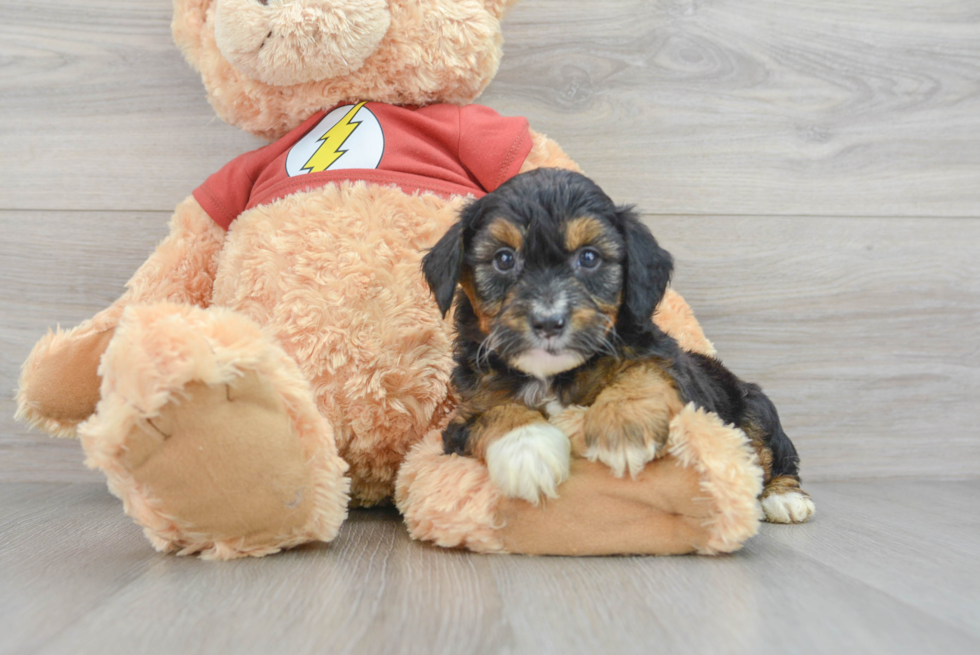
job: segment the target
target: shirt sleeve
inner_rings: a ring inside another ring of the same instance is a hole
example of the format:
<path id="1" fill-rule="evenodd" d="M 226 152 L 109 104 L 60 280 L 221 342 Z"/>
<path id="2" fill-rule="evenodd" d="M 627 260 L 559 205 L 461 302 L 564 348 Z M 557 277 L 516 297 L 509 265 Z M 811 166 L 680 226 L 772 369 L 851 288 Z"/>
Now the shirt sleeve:
<path id="1" fill-rule="evenodd" d="M 477 105 L 460 106 L 459 158 L 470 173 L 488 193 L 492 191 L 517 174 L 530 152 L 532 145 L 528 122 L 524 117 L 504 117 L 488 107 Z"/>
<path id="2" fill-rule="evenodd" d="M 266 163 L 268 146 L 237 157 L 208 178 L 201 186 L 194 190 L 193 195 L 208 215 L 219 225 L 227 231 L 231 224 L 247 206 L 256 177 Z"/>

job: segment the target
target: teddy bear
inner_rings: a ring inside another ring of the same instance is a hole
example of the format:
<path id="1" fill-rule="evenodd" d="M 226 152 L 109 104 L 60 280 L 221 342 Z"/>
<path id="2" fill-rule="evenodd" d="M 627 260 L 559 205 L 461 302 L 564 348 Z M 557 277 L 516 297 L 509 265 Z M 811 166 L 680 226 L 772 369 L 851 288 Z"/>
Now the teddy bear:
<path id="1" fill-rule="evenodd" d="M 200 73 L 213 107 L 222 119 L 271 143 L 231 161 L 176 207 L 168 235 L 135 273 L 118 301 L 75 328 L 47 333 L 22 366 L 17 417 L 58 436 L 79 436 L 89 466 L 103 470 L 109 487 L 157 550 L 221 559 L 270 554 L 302 543 L 333 540 L 351 507 L 396 501 L 414 538 L 481 551 L 567 554 L 721 552 L 737 549 L 758 527 L 761 472 L 743 434 L 690 406 L 673 418 L 666 456 L 650 463 L 636 479 L 616 479 L 603 464 L 578 458 L 558 498 L 540 506 L 499 496 L 480 462 L 443 453 L 439 436 L 455 406 L 450 387 L 452 323 L 441 316 L 420 273 L 420 259 L 454 221 L 468 198 L 479 197 L 520 172 L 540 167 L 579 168 L 553 140 L 531 129 L 527 122 L 472 103 L 494 76 L 502 53 L 501 19 L 512 0 L 174 0 L 173 34 L 186 59 Z M 678 294 L 670 290 L 654 319 L 687 349 L 714 353 L 690 309 Z M 575 443 L 574 416 L 565 428 Z"/>

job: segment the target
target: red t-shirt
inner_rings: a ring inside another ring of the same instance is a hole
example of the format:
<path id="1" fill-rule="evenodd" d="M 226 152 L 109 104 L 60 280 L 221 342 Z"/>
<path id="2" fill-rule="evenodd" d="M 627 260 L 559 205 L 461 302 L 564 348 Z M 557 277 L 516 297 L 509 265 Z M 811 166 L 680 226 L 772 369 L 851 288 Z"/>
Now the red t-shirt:
<path id="1" fill-rule="evenodd" d="M 308 191 L 342 180 L 360 180 L 381 185 L 396 185 L 408 193 L 428 191 L 445 197 L 470 194 L 480 197 L 518 173 L 532 146 L 527 119 L 503 117 L 491 109 L 480 105 L 462 106 L 443 104 L 414 108 L 372 102 L 345 105 L 318 113 L 278 141 L 234 159 L 192 193 L 211 218 L 225 229 L 244 211 L 297 192 Z"/>

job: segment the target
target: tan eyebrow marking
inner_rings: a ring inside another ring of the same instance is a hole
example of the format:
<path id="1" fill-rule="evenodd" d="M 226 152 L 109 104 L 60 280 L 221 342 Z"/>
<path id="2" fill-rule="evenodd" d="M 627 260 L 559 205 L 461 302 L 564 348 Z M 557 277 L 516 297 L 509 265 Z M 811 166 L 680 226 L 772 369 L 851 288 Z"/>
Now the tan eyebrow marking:
<path id="1" fill-rule="evenodd" d="M 497 218 L 488 228 L 488 232 L 492 237 L 514 249 L 515 251 L 519 251 L 523 243 L 523 233 L 517 226 L 508 220 L 503 218 Z"/>
<path id="2" fill-rule="evenodd" d="M 588 216 L 573 219 L 568 222 L 565 229 L 565 244 L 567 252 L 573 252 L 585 245 L 597 242 L 604 234 L 604 229 L 602 224 L 598 219 Z"/>

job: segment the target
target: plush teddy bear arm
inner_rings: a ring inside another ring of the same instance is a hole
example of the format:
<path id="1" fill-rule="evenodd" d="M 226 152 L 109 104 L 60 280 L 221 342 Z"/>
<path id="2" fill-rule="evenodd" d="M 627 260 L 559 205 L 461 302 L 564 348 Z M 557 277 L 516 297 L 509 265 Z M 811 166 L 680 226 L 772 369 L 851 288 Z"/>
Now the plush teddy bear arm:
<path id="1" fill-rule="evenodd" d="M 209 302 L 216 269 L 216 260 L 227 234 L 203 210 L 192 196 L 178 206 L 170 224 L 170 233 L 128 282 L 126 292 L 109 307 L 72 329 L 51 331 L 37 343 L 23 365 L 17 397 L 17 417 L 55 436 L 75 436 L 75 427 L 91 415 L 99 398 L 100 377 L 98 373 L 99 362 L 127 305 L 166 301 L 206 306 Z"/>
<path id="2" fill-rule="evenodd" d="M 715 356 L 717 352 L 712 342 L 708 340 L 692 309 L 681 295 L 669 288 L 655 311 L 653 319 L 655 324 L 676 340 L 683 350 L 711 356 Z"/>
<path id="3" fill-rule="evenodd" d="M 718 416 L 688 404 L 671 420 L 665 454 L 647 465 L 637 477 L 616 478 L 605 464 L 584 460 L 585 448 L 583 436 L 584 408 L 564 412 L 551 422 L 569 436 L 573 453 L 570 476 L 558 487 L 558 496 L 535 506 L 521 499 L 504 497 L 493 483 L 485 465 L 475 458 L 445 454 L 439 431 L 432 431 L 410 451 L 398 475 L 395 498 L 412 537 L 444 547 L 464 547 L 474 551 L 561 555 L 720 553 L 737 550 L 757 531 L 762 513 L 757 498 L 762 489 L 762 474 L 755 451 L 742 431 L 724 423 Z"/>
<path id="4" fill-rule="evenodd" d="M 581 168 L 570 158 L 556 142 L 545 135 L 533 130 L 529 130 L 532 141 L 532 147 L 519 172 L 522 173 L 539 168 L 563 168 L 581 173 Z"/>

